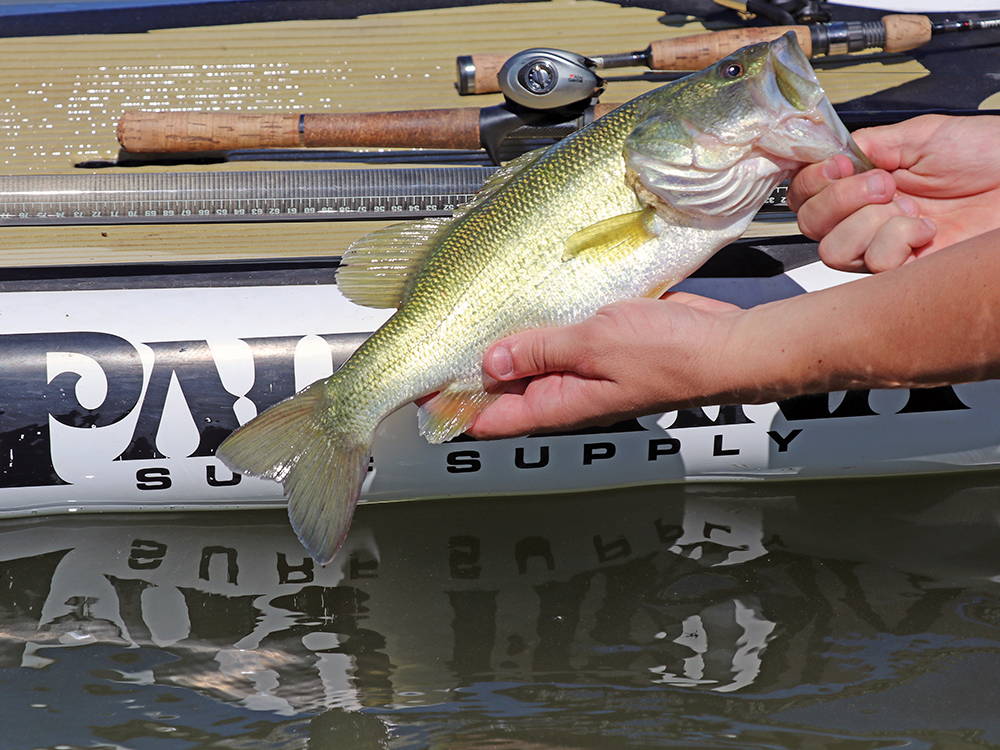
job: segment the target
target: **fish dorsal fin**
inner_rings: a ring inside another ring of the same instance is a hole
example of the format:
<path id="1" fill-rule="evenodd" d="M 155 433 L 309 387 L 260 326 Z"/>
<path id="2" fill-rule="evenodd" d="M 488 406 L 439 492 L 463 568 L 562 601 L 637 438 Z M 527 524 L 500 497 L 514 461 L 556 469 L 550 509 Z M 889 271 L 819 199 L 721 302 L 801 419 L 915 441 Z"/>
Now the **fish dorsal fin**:
<path id="1" fill-rule="evenodd" d="M 336 275 L 337 284 L 343 294 L 357 304 L 375 308 L 398 308 L 405 298 L 412 280 L 422 267 L 446 227 L 482 203 L 539 159 L 548 147 L 543 147 L 526 153 L 509 162 L 490 176 L 470 202 L 458 208 L 451 217 L 432 218 L 396 224 L 371 232 L 352 243 L 345 251 Z"/>
<path id="2" fill-rule="evenodd" d="M 580 257 L 588 257 L 597 260 L 611 260 L 631 252 L 655 236 L 650 227 L 650 222 L 654 213 L 653 207 L 647 207 L 637 211 L 608 218 L 586 227 L 569 236 L 565 242 L 564 261 Z"/>
<path id="3" fill-rule="evenodd" d="M 405 297 L 413 278 L 423 265 L 445 226 L 454 220 L 450 217 L 439 217 L 396 224 L 374 231 L 354 241 L 345 251 L 336 274 L 337 286 L 346 297 L 357 304 L 375 308 L 397 308 Z"/>
<path id="4" fill-rule="evenodd" d="M 527 152 L 508 162 L 489 177 L 473 197 L 470 202 L 459 207 L 453 216 L 457 218 L 483 203 L 516 177 L 538 161 L 543 154 L 550 147 L 542 147 Z"/>

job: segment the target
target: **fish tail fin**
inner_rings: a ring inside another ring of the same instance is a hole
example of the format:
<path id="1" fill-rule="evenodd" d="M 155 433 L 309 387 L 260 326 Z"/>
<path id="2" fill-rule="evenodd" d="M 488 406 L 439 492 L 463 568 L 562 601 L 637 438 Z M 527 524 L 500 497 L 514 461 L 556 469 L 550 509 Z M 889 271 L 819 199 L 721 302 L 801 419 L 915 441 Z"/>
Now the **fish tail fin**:
<path id="1" fill-rule="evenodd" d="M 293 528 L 305 548 L 322 565 L 329 563 L 345 540 L 368 468 L 371 437 L 337 431 L 337 420 L 331 416 L 331 402 L 326 382 L 319 381 L 267 410 L 231 434 L 218 448 L 216 455 L 235 472 L 282 481 L 289 505 L 289 517 Z"/>

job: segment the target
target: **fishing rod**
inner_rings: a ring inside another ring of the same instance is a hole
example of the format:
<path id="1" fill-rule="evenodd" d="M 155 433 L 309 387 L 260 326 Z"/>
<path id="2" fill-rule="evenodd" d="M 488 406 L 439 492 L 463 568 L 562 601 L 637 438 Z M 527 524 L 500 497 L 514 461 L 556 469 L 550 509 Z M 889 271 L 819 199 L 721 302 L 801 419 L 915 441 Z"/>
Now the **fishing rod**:
<path id="1" fill-rule="evenodd" d="M 596 101 L 604 89 L 604 81 L 588 68 L 585 57 L 557 50 L 528 50 L 515 56 L 504 69 L 512 72 L 499 83 L 506 101 L 489 107 L 347 113 L 270 113 L 126 112 L 117 125 L 117 140 L 126 154 L 159 154 L 198 153 L 248 149 L 359 147 L 452 149 L 484 149 L 495 163 L 499 164 L 512 151 L 520 153 L 538 146 L 540 141 L 552 142 L 566 136 L 618 106 Z M 522 58 L 538 59 L 538 53 L 545 58 L 535 66 L 521 64 Z"/>
<path id="2" fill-rule="evenodd" d="M 1000 17 L 982 19 L 962 19 L 954 21 L 947 21 L 937 22 L 932 24 L 932 33 L 943 33 L 959 31 L 967 31 L 989 29 L 1000 29 Z"/>
<path id="3" fill-rule="evenodd" d="M 780 25 L 825 23 L 831 21 L 831 14 L 827 7 L 828 3 L 824 0 L 712 0 L 714 5 L 736 11 L 743 19 L 764 18 L 774 24 Z M 996 28 L 1000 18 L 966 18 L 958 21 L 948 21 L 932 24 L 933 33 L 952 31 Z"/>
<path id="4" fill-rule="evenodd" d="M 553 142 L 583 127 L 617 106 L 593 101 L 599 90 L 592 89 L 582 99 L 558 106 L 543 108 L 526 107 L 512 100 L 491 107 L 351 113 L 262 113 L 128 112 L 118 121 L 117 136 L 122 149 L 130 154 L 170 154 L 215 152 L 246 149 L 272 149 L 348 147 L 455 149 L 484 149 L 496 164 L 502 161 L 502 146 L 508 151 L 529 150 L 544 141 Z"/>
<path id="5" fill-rule="evenodd" d="M 657 40 L 643 50 L 621 53 L 580 56 L 584 62 L 581 66 L 592 71 L 626 67 L 646 67 L 653 70 L 695 71 L 705 67 L 746 45 L 773 40 L 790 31 L 794 32 L 807 57 L 841 54 L 876 49 L 891 53 L 904 52 L 924 46 L 935 34 L 986 29 L 1000 29 L 1000 17 L 984 19 L 965 19 L 957 21 L 932 22 L 929 17 L 917 14 L 889 14 L 876 21 L 841 21 L 800 25 L 739 28 Z M 457 77 L 455 87 L 461 95 L 492 93 L 502 90 L 498 79 L 511 56 L 499 54 L 476 54 L 456 57 Z M 535 67 L 545 65 L 541 55 Z M 576 55 L 562 51 L 561 55 Z"/>
<path id="6" fill-rule="evenodd" d="M 484 149 L 495 163 L 570 134 L 619 105 L 598 103 L 606 83 L 594 70 L 628 64 L 638 56 L 648 57 L 652 66 L 664 62 L 664 45 L 672 45 L 670 54 L 690 61 L 690 67 L 701 69 L 706 59 L 719 57 L 750 42 L 786 33 L 786 28 L 738 29 L 654 42 L 646 51 L 590 58 L 570 51 L 547 48 L 528 49 L 505 59 L 493 76 L 492 89 L 502 91 L 505 102 L 491 107 L 349 113 L 265 113 L 125 112 L 117 127 L 118 140 L 129 162 L 129 155 L 202 154 L 251 149 L 287 149 L 349 147 L 452 149 Z M 1000 19 L 975 19 L 931 25 L 927 16 L 892 15 L 875 22 L 858 22 L 790 27 L 809 52 L 834 49 L 832 29 L 846 29 L 847 48 L 851 50 L 851 33 L 869 28 L 868 41 L 878 42 L 886 49 L 902 48 L 918 39 L 930 38 L 932 26 L 942 31 L 1000 28 Z M 478 91 L 488 87 L 474 59 L 464 81 Z M 676 46 L 679 41 L 687 45 L 688 53 Z"/>

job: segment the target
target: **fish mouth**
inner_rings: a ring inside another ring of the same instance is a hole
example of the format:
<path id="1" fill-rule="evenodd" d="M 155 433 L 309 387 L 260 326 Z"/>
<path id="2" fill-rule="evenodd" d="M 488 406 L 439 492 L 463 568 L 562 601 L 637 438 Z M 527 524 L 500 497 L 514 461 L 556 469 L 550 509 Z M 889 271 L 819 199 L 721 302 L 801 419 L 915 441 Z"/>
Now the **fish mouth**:
<path id="1" fill-rule="evenodd" d="M 797 110 L 806 111 L 814 106 L 819 98 L 823 98 L 823 92 L 812 68 L 798 43 L 794 32 L 788 31 L 771 44 L 769 58 L 774 75 L 775 83 L 780 93 L 787 103 Z"/>
<path id="2" fill-rule="evenodd" d="M 763 87 L 763 98 L 770 101 L 772 109 L 778 102 L 776 115 L 777 127 L 762 139 L 761 146 L 776 156 L 799 162 L 815 162 L 840 154 L 848 155 L 858 172 L 872 168 L 872 164 L 854 141 L 824 92 L 812 67 L 798 43 L 794 32 L 789 31 L 770 44 L 768 60 L 771 74 Z"/>

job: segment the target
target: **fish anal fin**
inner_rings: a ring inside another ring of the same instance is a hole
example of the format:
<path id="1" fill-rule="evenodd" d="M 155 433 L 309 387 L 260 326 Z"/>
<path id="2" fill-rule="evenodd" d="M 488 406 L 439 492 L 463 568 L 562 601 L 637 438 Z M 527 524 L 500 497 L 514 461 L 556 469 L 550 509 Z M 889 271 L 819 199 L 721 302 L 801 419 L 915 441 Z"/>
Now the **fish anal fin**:
<path id="1" fill-rule="evenodd" d="M 655 236 L 649 226 L 655 210 L 651 207 L 646 207 L 640 210 L 607 218 L 577 231 L 566 239 L 563 260 L 569 260 L 579 257 L 590 257 L 596 260 L 612 260 L 628 254 Z"/>
<path id="2" fill-rule="evenodd" d="M 421 406 L 418 415 L 418 422 L 421 435 L 430 443 L 442 443 L 459 435 L 467 430 L 481 411 L 499 395 L 486 393 L 479 385 L 457 383 L 449 386 Z"/>
<path id="3" fill-rule="evenodd" d="M 664 282 L 653 287 L 649 290 L 643 296 L 654 299 L 657 299 L 661 297 L 675 285 L 679 281 L 675 280 L 669 280 L 671 281 Z"/>
<path id="4" fill-rule="evenodd" d="M 375 308 L 397 308 L 405 298 L 413 279 L 423 266 L 432 250 L 437 246 L 437 240 L 447 225 L 454 220 L 449 217 L 439 217 L 394 224 L 372 232 L 354 241 L 344 252 L 336 276 L 338 288 L 349 299 L 357 304 Z"/>

